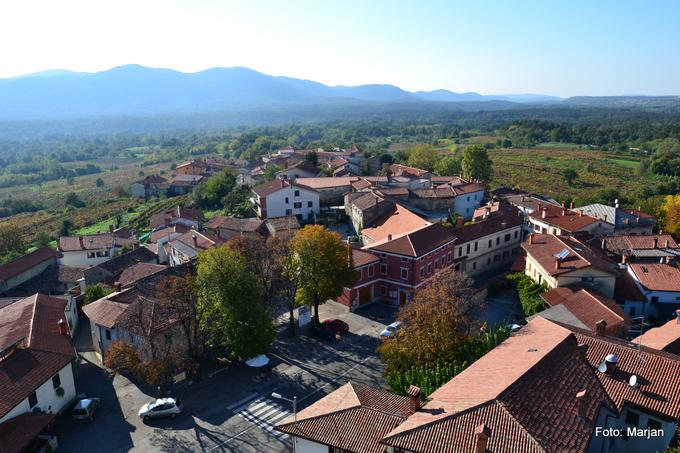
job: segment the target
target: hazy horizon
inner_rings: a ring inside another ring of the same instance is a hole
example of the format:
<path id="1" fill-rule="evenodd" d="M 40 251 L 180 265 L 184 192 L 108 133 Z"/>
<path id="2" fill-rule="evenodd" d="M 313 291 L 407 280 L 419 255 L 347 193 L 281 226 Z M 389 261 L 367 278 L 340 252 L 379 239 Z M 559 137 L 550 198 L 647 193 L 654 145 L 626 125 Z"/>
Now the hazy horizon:
<path id="1" fill-rule="evenodd" d="M 412 92 L 444 89 L 459 93 L 472 92 L 489 95 L 533 93 L 565 97 L 573 96 L 680 95 L 680 59 L 673 58 L 680 46 L 680 28 L 674 23 L 680 15 L 680 2 L 662 1 L 651 4 L 633 1 L 551 3 L 528 1 L 520 3 L 459 1 L 454 3 L 432 0 L 416 3 L 387 1 L 328 3 L 257 1 L 252 2 L 161 0 L 108 2 L 31 0 L 0 3 L 0 39 L 13 45 L 0 48 L 0 79 L 59 68 L 82 72 L 96 72 L 132 63 L 150 67 L 170 68 L 184 72 L 196 72 L 215 67 L 247 67 L 266 74 L 312 80 L 331 86 L 341 85 L 390 84 Z"/>

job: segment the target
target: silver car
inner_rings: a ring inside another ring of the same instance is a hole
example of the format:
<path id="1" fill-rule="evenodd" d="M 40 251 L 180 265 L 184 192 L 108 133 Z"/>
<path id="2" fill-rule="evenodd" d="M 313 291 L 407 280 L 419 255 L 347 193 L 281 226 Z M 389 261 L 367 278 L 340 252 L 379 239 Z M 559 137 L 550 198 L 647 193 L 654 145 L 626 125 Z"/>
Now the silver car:
<path id="1" fill-rule="evenodd" d="M 162 398 L 146 404 L 142 406 L 138 413 L 139 417 L 145 420 L 152 418 L 169 417 L 173 417 L 173 418 L 182 413 L 183 409 L 182 403 L 179 399 L 173 398 Z"/>
<path id="2" fill-rule="evenodd" d="M 102 400 L 99 398 L 85 398 L 78 401 L 72 411 L 72 418 L 79 421 L 93 421 L 95 414 L 97 410 L 102 404 Z"/>
<path id="3" fill-rule="evenodd" d="M 386 328 L 380 333 L 380 337 L 383 339 L 390 338 L 396 335 L 397 331 L 399 330 L 402 325 L 402 321 L 396 321 L 386 326 Z"/>

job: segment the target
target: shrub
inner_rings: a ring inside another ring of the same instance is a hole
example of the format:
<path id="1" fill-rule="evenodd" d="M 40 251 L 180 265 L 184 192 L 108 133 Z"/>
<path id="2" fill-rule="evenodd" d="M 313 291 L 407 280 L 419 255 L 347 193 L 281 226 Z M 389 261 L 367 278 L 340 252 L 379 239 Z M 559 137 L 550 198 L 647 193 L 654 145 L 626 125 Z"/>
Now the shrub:
<path id="1" fill-rule="evenodd" d="M 542 311 L 545 307 L 545 303 L 539 295 L 548 289 L 545 285 L 535 283 L 530 277 L 523 273 L 522 272 L 510 274 L 505 278 L 512 283 L 517 293 L 526 316 L 530 316 Z"/>

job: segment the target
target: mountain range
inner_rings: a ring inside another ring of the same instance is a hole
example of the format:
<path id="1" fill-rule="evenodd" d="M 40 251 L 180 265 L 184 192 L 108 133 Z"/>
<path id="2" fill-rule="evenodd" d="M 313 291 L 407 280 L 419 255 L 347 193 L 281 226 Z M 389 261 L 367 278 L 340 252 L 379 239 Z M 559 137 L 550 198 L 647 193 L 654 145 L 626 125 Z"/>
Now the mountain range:
<path id="1" fill-rule="evenodd" d="M 432 102 L 441 103 L 476 102 L 489 104 L 479 105 L 479 109 L 511 107 L 502 103 L 552 103 L 561 101 L 557 97 L 531 94 L 486 96 L 476 93 L 460 93 L 444 90 L 409 92 L 392 85 L 376 84 L 353 86 L 329 86 L 314 81 L 267 75 L 245 67 L 216 68 L 194 73 L 185 73 L 169 69 L 150 68 L 137 65 L 126 65 L 95 73 L 86 73 L 63 70 L 52 70 L 6 79 L 0 79 L 0 118 L 9 119 L 48 118 L 52 119 L 103 116 L 210 113 L 215 112 L 229 112 L 276 107 L 311 105 L 343 105 L 385 103 L 415 103 Z"/>

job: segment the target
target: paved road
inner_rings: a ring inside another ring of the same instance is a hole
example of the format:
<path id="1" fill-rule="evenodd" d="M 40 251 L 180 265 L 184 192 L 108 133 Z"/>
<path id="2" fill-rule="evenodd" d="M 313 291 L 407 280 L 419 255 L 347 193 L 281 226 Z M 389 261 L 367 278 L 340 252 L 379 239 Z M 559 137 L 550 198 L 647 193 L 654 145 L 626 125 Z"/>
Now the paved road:
<path id="1" fill-rule="evenodd" d="M 77 424 L 66 418 L 59 419 L 55 429 L 59 437 L 60 451 L 69 452 L 99 450 L 105 452 L 137 451 L 142 452 L 199 452 L 276 452 L 291 451 L 291 438 L 274 431 L 274 426 L 292 414 L 292 406 L 287 402 L 273 399 L 270 394 L 275 391 L 289 398 L 297 395 L 299 411 L 350 380 L 384 388 L 383 368 L 375 350 L 379 342 L 377 335 L 393 318 L 395 310 L 382 306 L 373 306 L 363 310 L 360 314 L 348 313 L 344 307 L 334 303 L 322 305 L 321 319 L 333 317 L 344 319 L 350 326 L 350 333 L 333 341 L 325 342 L 303 333 L 294 338 L 279 336 L 271 351 L 273 372 L 265 381 L 259 381 L 257 371 L 241 366 L 235 366 L 215 376 L 176 392 L 185 402 L 185 413 L 176 419 L 154 420 L 144 423 L 137 416 L 138 407 L 154 398 L 120 375 L 110 378 L 97 364 L 82 360 L 77 366 L 77 388 L 88 395 L 104 397 L 105 405 L 97 419 L 91 424 Z"/>

